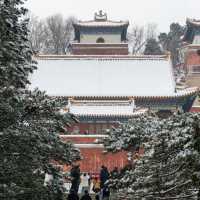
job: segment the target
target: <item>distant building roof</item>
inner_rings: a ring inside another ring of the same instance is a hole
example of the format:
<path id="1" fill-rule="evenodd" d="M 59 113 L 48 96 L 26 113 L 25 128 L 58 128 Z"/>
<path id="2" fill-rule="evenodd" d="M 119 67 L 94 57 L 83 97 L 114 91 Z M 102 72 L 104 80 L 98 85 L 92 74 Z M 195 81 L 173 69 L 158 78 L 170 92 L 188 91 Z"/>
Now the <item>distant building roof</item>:
<path id="1" fill-rule="evenodd" d="M 73 23 L 74 30 L 75 36 L 74 40 L 80 42 L 81 35 L 86 33 L 90 33 L 94 34 L 99 33 L 105 33 L 109 34 L 116 33 L 121 34 L 121 41 L 125 41 L 127 40 L 126 36 L 127 34 L 127 30 L 129 23 L 128 21 L 116 21 L 108 20 L 107 15 L 107 14 L 100 10 L 99 13 L 95 13 L 94 20 L 84 21 L 80 21 Z"/>
<path id="2" fill-rule="evenodd" d="M 175 90 L 175 86 L 171 62 L 166 56 L 111 56 L 60 56 L 37 56 L 38 68 L 30 78 L 31 83 L 31 88 L 39 87 L 42 90 L 47 91 L 47 94 L 54 96 L 165 96 L 176 95 Z"/>
<path id="3" fill-rule="evenodd" d="M 193 19 L 189 19 L 189 17 L 186 21 L 187 27 L 184 35 L 182 39 L 183 42 L 186 42 L 191 44 L 191 43 L 195 44 L 199 44 L 200 46 L 200 20 Z"/>
<path id="4" fill-rule="evenodd" d="M 115 27 L 128 26 L 129 24 L 129 22 L 127 21 L 112 21 L 107 19 L 107 15 L 105 12 L 104 14 L 102 10 L 101 10 L 97 13 L 95 13 L 94 20 L 86 21 L 79 21 L 75 23 L 74 22 L 74 26 L 87 27 Z"/>
<path id="5" fill-rule="evenodd" d="M 112 20 L 100 21 L 93 20 L 89 21 L 79 21 L 73 24 L 76 26 L 85 27 L 117 27 L 128 26 L 129 24 L 129 22 L 127 21 L 110 21 Z"/>
<path id="6" fill-rule="evenodd" d="M 200 20 L 193 19 L 187 18 L 186 23 L 188 24 L 186 25 L 192 26 L 196 26 L 200 27 Z"/>

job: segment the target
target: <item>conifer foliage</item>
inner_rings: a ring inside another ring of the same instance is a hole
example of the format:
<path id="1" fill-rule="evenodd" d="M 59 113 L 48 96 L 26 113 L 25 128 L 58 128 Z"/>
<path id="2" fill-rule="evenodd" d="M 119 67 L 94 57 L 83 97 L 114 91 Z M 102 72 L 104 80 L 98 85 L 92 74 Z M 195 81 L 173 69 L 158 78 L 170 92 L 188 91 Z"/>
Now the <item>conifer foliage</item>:
<path id="1" fill-rule="evenodd" d="M 60 164 L 65 163 L 69 163 L 79 158 L 78 150 L 73 147 L 70 143 L 63 143 L 59 137 L 59 133 L 65 131 L 65 125 L 73 122 L 73 116 L 61 114 L 60 110 L 63 103 L 62 100 L 52 99 L 39 90 L 31 91 L 28 90 L 29 76 L 36 68 L 36 64 L 32 59 L 32 54 L 28 39 L 28 30 L 27 28 L 28 20 L 24 18 L 27 11 L 23 6 L 23 0 L 0 0 L 0 153 L 0 199 L 11 200 L 21 200 L 29 199 L 33 200 L 48 199 L 62 199 L 63 188 L 61 182 L 59 181 L 60 173 L 53 164 L 56 162 Z M 53 178 L 47 186 L 44 185 L 44 181 L 45 173 L 51 174 Z"/>
<path id="2" fill-rule="evenodd" d="M 156 200 L 183 199 L 200 199 L 200 175 L 199 171 L 200 167 L 200 118 L 199 114 L 186 113 L 184 114 L 177 114 L 167 119 L 160 119 L 156 117 L 142 116 L 135 118 L 128 123 L 121 126 L 117 129 L 108 133 L 113 136 L 108 138 L 105 143 L 108 150 L 130 149 L 131 146 L 139 145 L 144 147 L 144 154 L 138 159 L 132 159 L 132 167 L 125 171 L 116 178 L 110 180 L 110 186 L 122 194 L 126 194 L 132 199 Z M 117 140 L 112 140 L 116 136 Z M 127 140 L 127 138 L 132 138 L 131 140 Z"/>
<path id="3" fill-rule="evenodd" d="M 145 46 L 144 55 L 162 55 L 164 54 L 163 51 L 162 51 L 158 41 L 154 38 L 150 38 L 149 40 L 148 38 Z"/>

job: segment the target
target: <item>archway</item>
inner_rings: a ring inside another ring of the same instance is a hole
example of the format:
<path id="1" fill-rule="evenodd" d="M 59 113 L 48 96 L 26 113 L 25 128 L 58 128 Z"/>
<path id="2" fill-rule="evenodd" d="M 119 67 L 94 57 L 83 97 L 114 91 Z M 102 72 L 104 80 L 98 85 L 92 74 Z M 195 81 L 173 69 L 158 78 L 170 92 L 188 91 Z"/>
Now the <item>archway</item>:
<path id="1" fill-rule="evenodd" d="M 104 38 L 100 37 L 96 40 L 96 43 L 105 43 L 105 42 Z"/>

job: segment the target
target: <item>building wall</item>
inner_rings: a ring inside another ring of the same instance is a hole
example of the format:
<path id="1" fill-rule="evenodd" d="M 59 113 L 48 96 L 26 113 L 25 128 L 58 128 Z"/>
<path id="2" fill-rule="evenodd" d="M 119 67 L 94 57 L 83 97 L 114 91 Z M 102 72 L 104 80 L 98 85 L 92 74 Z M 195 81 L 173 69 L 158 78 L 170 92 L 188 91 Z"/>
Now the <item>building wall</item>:
<path id="1" fill-rule="evenodd" d="M 143 154 L 144 154 L 144 149 L 142 145 L 138 150 L 137 148 L 136 152 L 134 149 L 129 149 L 129 151 L 126 151 L 122 150 L 114 153 L 110 152 L 106 152 L 102 143 L 96 143 L 97 140 L 102 141 L 102 139 L 106 137 L 106 135 L 61 135 L 61 138 L 64 142 L 69 141 L 73 142 L 78 149 L 79 147 L 82 158 L 79 162 L 80 166 L 81 172 L 88 172 L 94 174 L 99 174 L 102 165 L 105 165 L 109 170 L 110 171 L 117 167 L 120 169 L 124 168 L 127 165 L 134 162 L 136 160 Z M 64 171 L 68 171 L 70 170 L 70 166 L 64 164 L 63 169 Z M 127 152 L 132 152 L 132 155 L 131 155 Z"/>
<path id="2" fill-rule="evenodd" d="M 189 87 L 199 87 L 200 89 L 200 56 L 198 52 L 199 48 L 200 50 L 200 45 L 197 45 L 193 46 L 189 45 L 186 49 L 185 54 L 185 60 L 186 78 L 186 85 Z M 191 109 L 192 112 L 197 111 L 195 112 L 199 112 L 200 111 L 199 106 L 200 108 L 200 102 L 198 97 L 197 97 L 193 104 L 193 106 Z"/>
<path id="3" fill-rule="evenodd" d="M 113 123 L 115 122 L 81 122 L 76 124 L 75 124 L 72 126 L 67 128 L 69 132 L 69 133 L 76 134 L 103 134 L 105 133 L 105 129 L 107 129 L 113 127 L 113 126 L 116 127 L 118 126 L 118 123 L 117 122 Z"/>
<path id="4" fill-rule="evenodd" d="M 114 169 L 115 167 L 122 168 L 126 166 L 129 162 L 128 161 L 127 152 L 125 151 L 121 151 L 117 153 L 105 153 L 105 150 L 103 146 L 100 147 L 98 143 L 99 142 L 106 136 L 101 134 L 105 134 L 104 130 L 107 128 L 111 128 L 112 126 L 117 127 L 119 123 L 115 122 L 107 122 L 109 121 L 101 122 L 95 121 L 92 121 L 88 122 L 82 122 L 72 125 L 74 126 L 68 127 L 69 134 L 70 133 L 75 135 L 61 135 L 61 139 L 65 142 L 69 141 L 76 145 L 86 145 L 85 147 L 81 147 L 77 146 L 80 150 L 81 155 L 83 160 L 79 161 L 81 172 L 88 172 L 94 174 L 99 174 L 102 165 L 105 165 L 109 170 L 110 171 Z M 70 170 L 70 166 L 64 165 L 63 168 L 64 171 L 68 171 Z M 76 133 L 75 133 L 77 129 L 80 130 Z M 92 145 L 92 147 L 88 147 L 88 145 Z"/>
<path id="5" fill-rule="evenodd" d="M 198 34 L 194 36 L 193 44 L 200 44 L 200 33 L 198 33 Z"/>
<path id="6" fill-rule="evenodd" d="M 81 48 L 77 48 L 72 50 L 74 56 L 75 55 L 128 55 L 128 48 L 108 48 L 110 47 L 106 48 L 100 48 L 96 47 L 98 48 L 87 48 L 83 49 Z"/>
<path id="7" fill-rule="evenodd" d="M 80 163 L 80 166 L 81 172 L 85 172 L 94 174 L 99 173 L 102 165 L 105 165 L 108 169 L 110 171 L 114 169 L 114 167 L 118 167 L 120 169 L 127 165 L 128 164 L 127 153 L 128 152 L 123 151 L 116 153 L 104 153 L 104 148 L 81 148 L 80 151 L 83 158 L 79 163 Z M 64 171 L 69 171 L 70 167 L 70 166 L 65 165 L 63 168 Z"/>
<path id="8" fill-rule="evenodd" d="M 188 48 L 188 49 L 186 53 L 185 58 L 186 59 L 185 62 L 187 66 L 188 67 L 189 67 L 193 65 L 200 65 L 200 55 L 196 52 L 200 49 L 200 45 L 199 47 L 195 46 L 193 49 L 192 47 Z"/>
<path id="9" fill-rule="evenodd" d="M 188 75 L 186 79 L 186 82 L 187 86 L 194 87 L 195 86 L 200 87 L 200 73 L 199 75 L 195 74 L 191 75 Z"/>
<path id="10" fill-rule="evenodd" d="M 128 44 L 126 43 L 72 43 L 72 48 L 71 50 L 73 55 L 128 55 Z"/>
<path id="11" fill-rule="evenodd" d="M 104 37 L 105 43 L 121 43 L 121 34 L 113 34 L 115 33 L 110 34 L 98 33 L 100 34 L 96 33 L 98 34 L 81 34 L 80 37 L 80 43 L 96 43 L 97 39 L 102 37 L 103 39 Z"/>
<path id="12" fill-rule="evenodd" d="M 200 107 L 199 106 L 195 106 L 191 108 L 190 112 L 200 112 Z"/>
<path id="13" fill-rule="evenodd" d="M 191 87 L 195 86 L 200 87 L 200 56 L 197 52 L 198 49 L 200 49 L 200 45 L 199 48 L 196 46 L 193 48 L 190 47 L 186 53 L 185 58 L 185 64 L 187 76 L 186 77 L 186 84 Z M 196 72 L 195 70 L 196 67 Z M 199 68 L 199 72 L 198 70 Z"/>

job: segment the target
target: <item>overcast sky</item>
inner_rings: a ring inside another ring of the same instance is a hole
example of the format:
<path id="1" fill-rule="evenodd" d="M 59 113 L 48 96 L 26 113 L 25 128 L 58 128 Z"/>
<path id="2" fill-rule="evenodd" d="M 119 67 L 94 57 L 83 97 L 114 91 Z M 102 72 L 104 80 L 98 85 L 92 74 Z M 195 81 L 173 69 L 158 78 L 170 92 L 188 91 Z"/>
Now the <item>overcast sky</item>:
<path id="1" fill-rule="evenodd" d="M 156 23 L 158 26 L 158 31 L 162 32 L 164 31 L 168 31 L 171 22 L 178 22 L 183 25 L 187 17 L 192 18 L 200 19 L 200 0 L 29 0 L 25 5 L 33 14 L 42 18 L 46 17 L 50 15 L 59 13 L 66 17 L 70 16 L 74 16 L 80 20 L 88 20 L 93 19 L 94 13 L 95 12 L 101 9 L 107 13 L 109 19 L 118 20 L 129 20 L 130 24 L 134 24 L 143 25 L 150 23 Z"/>

